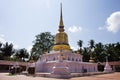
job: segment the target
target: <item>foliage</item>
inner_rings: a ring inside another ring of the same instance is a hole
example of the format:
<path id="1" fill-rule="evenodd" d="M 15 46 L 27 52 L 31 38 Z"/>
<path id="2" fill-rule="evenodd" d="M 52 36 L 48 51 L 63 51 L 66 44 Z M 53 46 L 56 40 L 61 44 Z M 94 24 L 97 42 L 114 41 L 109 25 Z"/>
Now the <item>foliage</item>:
<path id="1" fill-rule="evenodd" d="M 95 44 L 95 41 L 94 40 L 90 40 L 89 43 L 89 47 L 84 47 L 83 51 L 82 49 L 83 61 L 87 62 L 86 61 L 88 62 L 90 58 L 90 57 L 92 53 L 92 56 L 96 63 L 97 62 L 105 62 L 106 58 L 107 55 L 108 57 L 108 61 L 119 61 L 120 59 L 120 43 L 119 42 L 115 43 L 104 44 L 100 42 Z M 81 40 L 77 41 L 80 42 L 80 41 Z M 80 44 L 79 45 L 80 47 Z"/>
<path id="2" fill-rule="evenodd" d="M 77 43 L 80 48 L 80 53 L 82 53 L 82 47 L 83 41 L 81 40 L 80 39 Z"/>
<path id="3" fill-rule="evenodd" d="M 54 44 L 54 36 L 50 34 L 52 33 L 49 32 L 45 32 L 41 33 L 37 35 L 36 36 L 36 40 L 35 38 L 34 44 L 32 48 L 31 54 L 33 55 L 31 56 L 34 56 L 39 57 L 36 55 L 42 55 L 44 51 L 49 52 L 52 48 L 52 47 Z M 36 57 L 34 57 L 34 58 L 35 58 Z"/>
<path id="4" fill-rule="evenodd" d="M 9 60 L 10 56 L 14 53 L 13 44 L 11 42 L 10 45 L 7 41 L 5 44 L 0 45 L 0 53 L 3 57 L 3 59 L 5 59 Z"/>
<path id="5" fill-rule="evenodd" d="M 94 46 L 95 41 L 94 40 L 90 40 L 89 43 L 89 45 L 91 49 L 95 47 Z"/>
<path id="6" fill-rule="evenodd" d="M 17 50 L 16 51 L 16 52 L 14 56 L 16 59 L 16 60 L 21 61 L 25 61 L 25 58 L 29 58 L 29 54 L 25 48 Z"/>
<path id="7" fill-rule="evenodd" d="M 83 52 L 82 56 L 83 54 L 83 60 L 84 62 L 88 62 L 90 58 L 89 52 L 89 48 L 85 47 L 84 46 Z"/>
<path id="8" fill-rule="evenodd" d="M 100 42 L 96 44 L 95 45 L 95 52 L 94 50 L 95 56 L 94 57 L 97 62 L 101 62 L 105 61 L 106 53 L 105 48 L 104 50 L 104 45 Z"/>
<path id="9" fill-rule="evenodd" d="M 7 41 L 5 44 L 1 43 L 0 44 L 0 60 L 8 60 L 17 61 L 15 60 L 21 61 L 25 61 L 25 58 L 29 58 L 29 54 L 25 48 L 17 50 L 13 48 L 13 44 L 11 42 L 10 45 Z"/>

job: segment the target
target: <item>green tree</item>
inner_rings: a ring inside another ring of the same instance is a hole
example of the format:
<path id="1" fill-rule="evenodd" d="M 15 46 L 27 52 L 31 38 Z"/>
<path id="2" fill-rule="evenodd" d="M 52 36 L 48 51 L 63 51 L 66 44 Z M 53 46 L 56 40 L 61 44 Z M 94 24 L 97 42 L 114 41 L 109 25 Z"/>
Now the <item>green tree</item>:
<path id="1" fill-rule="evenodd" d="M 77 43 L 80 48 L 80 53 L 82 53 L 82 47 L 83 41 L 81 40 L 80 39 Z"/>
<path id="2" fill-rule="evenodd" d="M 39 57 L 38 55 L 42 55 L 44 51 L 49 52 L 52 48 L 52 47 L 54 44 L 54 38 L 53 34 L 52 36 L 50 32 L 42 32 L 44 33 L 39 33 L 41 34 L 36 35 L 36 40 L 35 38 L 34 44 L 32 48 L 31 55 L 32 57 L 32 55 L 36 57 Z M 36 58 L 36 59 L 37 59 L 38 58 Z"/>
<path id="3" fill-rule="evenodd" d="M 104 61 L 106 56 L 104 55 L 106 54 L 104 50 L 104 45 L 100 42 L 96 44 L 95 45 L 95 56 L 94 57 L 96 62 L 103 62 Z"/>
<path id="4" fill-rule="evenodd" d="M 120 59 L 119 55 L 120 53 L 120 48 L 118 47 L 119 43 L 115 44 L 116 43 L 108 43 L 110 44 L 106 44 L 105 47 L 105 48 L 108 58 L 109 61 L 119 61 Z"/>
<path id="5" fill-rule="evenodd" d="M 25 61 L 26 58 L 29 58 L 29 54 L 25 48 L 17 50 L 16 51 L 16 52 L 14 56 L 15 57 L 17 61 Z"/>
<path id="6" fill-rule="evenodd" d="M 2 46 L 1 50 L 3 54 L 4 59 L 7 60 L 5 59 L 9 60 L 10 56 L 14 53 L 13 44 L 11 42 L 9 45 L 7 41 L 4 45 L 3 43 L 3 48 Z"/>
<path id="7" fill-rule="evenodd" d="M 23 61 L 24 61 L 26 60 L 24 59 L 29 57 L 29 54 L 25 48 L 21 49 L 19 51 L 19 58 Z"/>
<path id="8" fill-rule="evenodd" d="M 93 57 L 91 58 L 95 57 L 94 51 L 95 45 L 95 41 L 94 40 L 90 40 L 89 43 L 90 53 L 90 57 Z"/>
<path id="9" fill-rule="evenodd" d="M 84 47 L 83 52 L 82 56 L 83 54 L 83 62 L 88 62 L 90 58 L 89 52 L 89 48 L 88 47 Z"/>
<path id="10" fill-rule="evenodd" d="M 90 40 L 89 43 L 90 50 L 91 48 L 92 50 L 95 46 L 95 41 L 94 40 Z"/>
<path id="11" fill-rule="evenodd" d="M 119 61 L 120 59 L 120 43 L 118 41 L 115 45 L 115 53 L 117 57 L 116 60 Z"/>
<path id="12" fill-rule="evenodd" d="M 96 62 L 105 62 L 106 60 L 106 55 L 108 57 L 108 61 L 119 61 L 120 59 L 120 42 L 115 43 L 103 44 L 100 42 L 95 44 L 95 41 L 94 40 L 90 40 L 89 42 L 89 46 L 87 47 L 85 47 L 82 49 L 83 61 L 88 62 L 91 56 Z M 81 49 L 82 46 L 82 41 L 80 40 L 76 43 L 78 44 Z"/>

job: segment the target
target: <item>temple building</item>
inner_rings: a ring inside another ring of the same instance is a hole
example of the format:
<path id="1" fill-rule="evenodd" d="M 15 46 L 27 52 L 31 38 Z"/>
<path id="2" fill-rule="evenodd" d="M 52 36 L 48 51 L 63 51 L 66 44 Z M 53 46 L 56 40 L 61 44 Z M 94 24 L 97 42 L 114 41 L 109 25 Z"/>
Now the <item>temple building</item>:
<path id="1" fill-rule="evenodd" d="M 82 55 L 77 53 L 73 53 L 71 49 L 68 41 L 68 37 L 67 33 L 65 33 L 64 25 L 63 20 L 62 9 L 62 5 L 61 3 L 60 12 L 60 21 L 58 31 L 60 31 L 56 34 L 55 39 L 55 43 L 53 47 L 51 52 L 49 53 L 43 54 L 36 63 L 35 65 L 35 69 L 37 69 L 34 71 L 42 73 L 43 72 L 50 73 L 52 75 L 70 75 L 71 73 L 75 73 L 90 72 L 97 72 L 97 63 L 83 62 L 83 57 Z"/>

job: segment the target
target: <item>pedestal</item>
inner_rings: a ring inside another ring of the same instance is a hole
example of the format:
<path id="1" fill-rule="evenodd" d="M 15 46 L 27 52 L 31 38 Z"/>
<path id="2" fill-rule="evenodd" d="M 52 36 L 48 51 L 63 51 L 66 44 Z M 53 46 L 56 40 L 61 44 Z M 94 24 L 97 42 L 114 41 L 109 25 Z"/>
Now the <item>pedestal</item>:
<path id="1" fill-rule="evenodd" d="M 51 77 L 60 78 L 70 78 L 71 75 L 70 74 L 69 68 L 66 66 L 64 62 L 56 62 L 55 66 L 53 67 L 53 71 L 51 73 Z"/>
<path id="2" fill-rule="evenodd" d="M 112 72 L 112 69 L 108 63 L 107 61 L 104 69 L 104 72 Z"/>

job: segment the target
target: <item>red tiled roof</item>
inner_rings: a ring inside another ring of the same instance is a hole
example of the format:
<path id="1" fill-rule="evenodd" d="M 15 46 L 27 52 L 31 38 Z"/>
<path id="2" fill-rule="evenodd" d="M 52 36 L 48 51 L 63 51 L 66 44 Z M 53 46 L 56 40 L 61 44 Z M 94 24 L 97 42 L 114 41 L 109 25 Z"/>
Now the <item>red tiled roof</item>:
<path id="1" fill-rule="evenodd" d="M 15 65 L 16 64 L 16 61 L 12 61 L 0 60 L 0 65 Z M 25 66 L 29 63 L 26 62 L 17 62 L 20 66 Z"/>
<path id="2" fill-rule="evenodd" d="M 107 62 L 111 65 L 120 65 L 120 61 L 114 61 L 112 62 Z M 106 62 L 102 62 L 104 63 L 100 63 L 103 65 L 105 65 Z"/>

